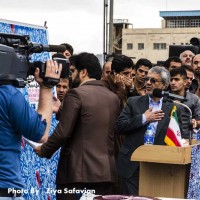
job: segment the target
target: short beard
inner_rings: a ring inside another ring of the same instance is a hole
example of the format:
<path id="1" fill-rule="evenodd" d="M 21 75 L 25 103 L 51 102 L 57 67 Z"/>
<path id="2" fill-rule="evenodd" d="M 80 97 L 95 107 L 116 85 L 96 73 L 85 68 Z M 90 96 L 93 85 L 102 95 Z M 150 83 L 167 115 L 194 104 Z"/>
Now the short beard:
<path id="1" fill-rule="evenodd" d="M 81 81 L 79 77 L 79 71 L 78 73 L 74 79 L 73 81 L 72 79 L 71 88 L 75 88 L 79 87 L 79 86 L 81 83 Z"/>
<path id="2" fill-rule="evenodd" d="M 200 77 L 200 70 L 196 70 L 195 72 L 195 76 Z"/>

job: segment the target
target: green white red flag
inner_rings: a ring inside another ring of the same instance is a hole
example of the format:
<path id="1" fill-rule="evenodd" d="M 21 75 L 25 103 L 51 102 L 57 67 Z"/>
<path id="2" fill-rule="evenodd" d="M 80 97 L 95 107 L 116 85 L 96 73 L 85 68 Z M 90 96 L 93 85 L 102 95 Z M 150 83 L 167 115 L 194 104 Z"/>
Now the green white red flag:
<path id="1" fill-rule="evenodd" d="M 167 145 L 170 146 L 179 146 L 179 147 L 183 146 L 182 141 L 181 133 L 178 121 L 177 112 L 176 110 L 178 109 L 176 107 L 175 104 L 171 112 L 171 116 L 169 125 L 167 131 L 166 135 L 164 140 Z"/>

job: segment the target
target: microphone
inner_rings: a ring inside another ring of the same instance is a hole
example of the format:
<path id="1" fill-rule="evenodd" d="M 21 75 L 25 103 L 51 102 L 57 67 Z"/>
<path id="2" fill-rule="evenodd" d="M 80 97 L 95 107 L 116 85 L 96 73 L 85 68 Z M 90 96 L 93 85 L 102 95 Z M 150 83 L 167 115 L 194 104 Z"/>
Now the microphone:
<path id="1" fill-rule="evenodd" d="M 46 48 L 42 51 L 56 52 L 64 52 L 66 49 L 67 48 L 63 45 L 47 45 L 47 47 L 44 47 Z"/>
<path id="2" fill-rule="evenodd" d="M 50 45 L 42 44 L 34 43 L 30 43 L 29 46 L 29 52 L 34 53 L 40 53 L 44 51 L 51 52 L 64 52 L 66 49 L 67 48 L 63 45 Z"/>
<path id="3" fill-rule="evenodd" d="M 152 95 L 155 97 L 162 98 L 160 97 L 165 97 L 172 100 L 177 100 L 182 101 L 186 100 L 183 96 L 172 94 L 174 93 L 170 93 L 157 88 L 156 87 L 153 91 Z"/>

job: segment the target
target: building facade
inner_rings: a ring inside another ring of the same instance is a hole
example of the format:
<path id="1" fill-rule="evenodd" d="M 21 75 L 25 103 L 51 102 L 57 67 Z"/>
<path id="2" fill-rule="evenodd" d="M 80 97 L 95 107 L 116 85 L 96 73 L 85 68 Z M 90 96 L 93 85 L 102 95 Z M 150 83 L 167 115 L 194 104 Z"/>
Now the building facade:
<path id="1" fill-rule="evenodd" d="M 190 45 L 190 41 L 192 37 L 200 38 L 200 10 L 198 11 L 160 11 L 160 16 L 163 17 L 162 24 L 162 28 L 145 28 L 139 29 L 131 28 L 123 28 L 122 33 L 122 49 L 121 53 L 126 55 L 132 57 L 134 62 L 141 58 L 146 58 L 150 60 L 154 63 L 156 63 L 159 61 L 165 61 L 169 56 L 169 49 L 170 45 L 180 45 L 184 46 L 186 45 Z"/>

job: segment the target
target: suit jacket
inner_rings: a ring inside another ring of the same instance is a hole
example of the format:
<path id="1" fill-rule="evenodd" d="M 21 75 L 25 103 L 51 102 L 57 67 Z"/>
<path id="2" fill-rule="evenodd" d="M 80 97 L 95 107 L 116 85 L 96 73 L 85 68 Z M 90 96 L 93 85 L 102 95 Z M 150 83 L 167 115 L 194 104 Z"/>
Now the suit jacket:
<path id="1" fill-rule="evenodd" d="M 59 123 L 53 133 L 42 147 L 42 152 L 43 156 L 50 158 L 57 149 L 62 146 L 57 171 L 57 184 L 63 184 L 77 182 L 111 182 L 115 180 L 116 170 L 114 155 L 114 144 L 113 140 L 116 120 L 119 115 L 120 103 L 118 97 L 112 92 L 108 90 L 100 80 L 95 80 L 86 82 L 77 88 L 70 90 L 66 95 L 64 100 Z"/>
<path id="2" fill-rule="evenodd" d="M 117 123 L 117 132 L 125 134 L 125 139 L 123 144 L 120 150 L 119 155 L 117 159 L 117 168 L 118 172 L 122 177 L 126 178 L 130 178 L 134 173 L 138 167 L 139 163 L 134 161 L 130 161 L 132 153 L 140 146 L 144 144 L 144 134 L 148 125 L 142 123 L 142 115 L 149 107 L 149 95 L 144 95 L 146 96 L 130 97 L 128 100 L 127 104 L 124 108 L 119 117 Z M 165 114 L 163 119 L 158 122 L 154 143 L 154 144 L 159 145 L 165 145 L 164 140 L 168 126 L 170 121 L 170 117 L 171 111 L 174 105 L 174 102 L 163 101 L 162 105 L 162 109 Z M 180 119 L 181 110 L 179 106 L 177 106 L 178 118 Z"/>

